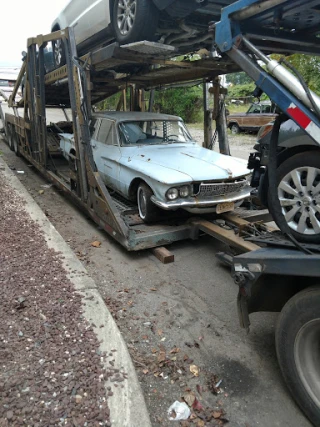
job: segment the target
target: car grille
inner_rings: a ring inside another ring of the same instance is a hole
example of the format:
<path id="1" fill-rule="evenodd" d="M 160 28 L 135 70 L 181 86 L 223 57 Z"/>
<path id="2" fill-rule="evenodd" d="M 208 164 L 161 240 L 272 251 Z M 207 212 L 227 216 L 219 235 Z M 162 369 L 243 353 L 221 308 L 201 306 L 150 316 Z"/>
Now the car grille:
<path id="1" fill-rule="evenodd" d="M 220 196 L 238 192 L 244 188 L 247 184 L 247 181 L 244 177 L 244 179 L 231 182 L 215 183 L 201 183 L 199 187 L 199 191 L 197 196 L 206 198 L 209 197 Z"/>

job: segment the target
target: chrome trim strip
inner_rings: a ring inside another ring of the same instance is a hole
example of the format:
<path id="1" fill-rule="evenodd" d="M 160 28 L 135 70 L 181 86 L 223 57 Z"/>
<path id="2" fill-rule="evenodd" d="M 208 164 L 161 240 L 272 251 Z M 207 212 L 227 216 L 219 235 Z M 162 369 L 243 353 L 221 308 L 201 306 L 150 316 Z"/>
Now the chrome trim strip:
<path id="1" fill-rule="evenodd" d="M 217 198 L 213 198 L 209 200 L 200 200 L 196 197 L 190 197 L 183 199 L 178 199 L 174 201 L 170 201 L 166 202 L 159 200 L 154 196 L 151 196 L 151 200 L 154 204 L 163 209 L 169 210 L 187 207 L 198 207 L 198 208 L 214 206 L 220 203 L 231 202 L 235 202 L 249 197 L 252 189 L 249 185 L 247 187 L 238 193 L 232 196 L 228 197 L 227 195 L 223 197 Z"/>

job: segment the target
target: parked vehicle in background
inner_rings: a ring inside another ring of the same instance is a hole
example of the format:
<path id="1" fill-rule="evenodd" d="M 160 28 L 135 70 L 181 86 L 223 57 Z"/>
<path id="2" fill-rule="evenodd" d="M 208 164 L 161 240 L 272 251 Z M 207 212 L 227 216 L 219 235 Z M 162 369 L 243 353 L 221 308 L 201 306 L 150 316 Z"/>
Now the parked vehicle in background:
<path id="1" fill-rule="evenodd" d="M 193 140 L 181 118 L 164 114 L 127 112 L 107 112 L 93 114 L 91 143 L 95 164 L 106 185 L 129 200 L 137 202 L 140 216 L 146 223 L 163 217 L 163 210 L 176 210 L 181 208 L 194 213 L 224 212 L 232 210 L 241 204 L 244 199 L 250 196 L 251 189 L 248 182 L 249 171 L 243 161 L 201 147 Z M 60 147 L 65 157 L 70 161 L 74 152 L 73 134 L 60 134 Z"/>
<path id="2" fill-rule="evenodd" d="M 5 100 L 7 100 L 11 94 L 17 78 L 20 70 L 19 68 L 11 67 L 3 67 L 1 68 L 0 69 L 0 97 L 1 97 Z"/>
<path id="3" fill-rule="evenodd" d="M 292 120 L 288 120 L 281 125 L 278 142 L 278 194 L 283 214 L 285 218 L 293 236 L 301 242 L 320 243 L 320 150 L 318 145 L 297 125 Z M 251 155 L 249 162 L 254 169 L 253 173 L 252 186 L 259 188 L 259 196 L 263 204 L 268 207 L 276 223 L 279 221 L 278 214 L 269 199 L 269 192 L 268 163 L 270 142 L 273 123 L 269 123 L 260 129 L 255 147 L 256 152 Z"/>
<path id="4" fill-rule="evenodd" d="M 208 32 L 208 23 L 220 16 L 221 7 L 230 4 L 230 0 L 222 0 L 217 4 L 216 0 L 102 0 L 98 1 L 90 0 L 70 0 L 52 24 L 51 30 L 56 31 L 70 26 L 74 28 L 76 41 L 80 55 L 86 53 L 91 47 L 116 41 L 121 44 L 125 44 L 143 40 L 158 41 L 178 47 L 180 52 L 190 52 L 203 47 L 210 47 L 212 38 Z M 55 61 L 57 66 L 63 65 L 65 61 L 65 55 L 62 42 L 58 40 L 54 43 Z"/>
<path id="5" fill-rule="evenodd" d="M 227 117 L 227 125 L 233 134 L 237 134 L 242 131 L 253 132 L 258 132 L 261 126 L 265 125 L 271 121 L 276 117 L 275 110 L 275 105 L 268 101 L 263 101 L 257 104 L 253 103 L 245 113 L 241 113 L 229 114 Z"/>

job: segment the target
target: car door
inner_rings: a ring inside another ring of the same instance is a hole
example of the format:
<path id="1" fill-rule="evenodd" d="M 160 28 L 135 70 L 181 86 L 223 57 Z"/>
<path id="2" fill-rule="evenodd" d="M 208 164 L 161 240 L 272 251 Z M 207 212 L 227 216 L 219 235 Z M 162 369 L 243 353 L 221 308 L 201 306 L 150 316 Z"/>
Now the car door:
<path id="1" fill-rule="evenodd" d="M 259 122 L 258 123 L 259 127 L 263 126 L 267 124 L 276 118 L 277 116 L 274 112 L 275 108 L 273 105 L 269 104 L 262 104 L 261 107 L 261 114 L 259 118 Z"/>
<path id="2" fill-rule="evenodd" d="M 92 35 L 94 30 L 88 20 L 88 12 L 94 3 L 94 0 L 70 0 L 63 11 L 66 19 L 67 25 L 74 28 L 75 37 L 78 45 L 80 43 Z"/>
<path id="3" fill-rule="evenodd" d="M 97 34 L 101 31 L 107 28 L 110 22 L 109 1 L 103 0 L 88 0 L 88 7 L 86 15 L 87 16 L 87 20 L 89 27 L 90 36 Z"/>
<path id="4" fill-rule="evenodd" d="M 115 128 L 115 124 L 112 120 L 105 118 L 100 118 L 95 127 L 95 131 L 91 140 L 93 155 L 97 168 L 101 175 L 104 182 L 109 186 L 119 191 L 119 160 L 121 155 Z"/>
<path id="5" fill-rule="evenodd" d="M 251 129 L 258 128 L 260 127 L 259 122 L 261 111 L 261 106 L 258 104 L 253 104 L 249 109 L 245 115 L 243 116 L 241 126 L 245 129 Z"/>

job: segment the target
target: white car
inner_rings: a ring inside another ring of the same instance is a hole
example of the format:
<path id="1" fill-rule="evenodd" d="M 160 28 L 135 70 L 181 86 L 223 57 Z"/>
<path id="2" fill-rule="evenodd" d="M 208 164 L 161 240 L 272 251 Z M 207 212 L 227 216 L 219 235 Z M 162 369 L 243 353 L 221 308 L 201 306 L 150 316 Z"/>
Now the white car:
<path id="1" fill-rule="evenodd" d="M 183 51 L 190 51 L 205 47 L 210 47 L 212 38 L 208 32 L 208 22 L 220 17 L 220 10 L 223 5 L 227 5 L 232 0 L 220 0 L 218 6 L 216 0 L 70 0 L 52 24 L 51 30 L 55 31 L 73 26 L 79 53 L 87 53 L 88 49 L 95 45 L 101 45 L 115 40 L 121 44 L 125 44 L 143 40 L 155 40 L 174 45 Z M 62 66 L 65 61 L 65 55 L 62 44 L 59 40 L 53 44 L 56 66 Z"/>
<path id="2" fill-rule="evenodd" d="M 94 161 L 106 185 L 129 200 L 137 202 L 140 216 L 146 222 L 157 220 L 163 215 L 163 210 L 176 210 L 181 208 L 193 213 L 206 213 L 215 212 L 220 213 L 232 210 L 250 196 L 251 188 L 248 181 L 250 172 L 242 160 L 228 156 L 200 147 L 192 138 L 184 123 L 180 117 L 162 114 L 135 112 L 103 112 L 93 114 L 91 143 Z M 75 153 L 73 134 L 60 133 L 60 147 L 65 158 L 72 161 Z"/>

